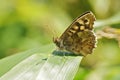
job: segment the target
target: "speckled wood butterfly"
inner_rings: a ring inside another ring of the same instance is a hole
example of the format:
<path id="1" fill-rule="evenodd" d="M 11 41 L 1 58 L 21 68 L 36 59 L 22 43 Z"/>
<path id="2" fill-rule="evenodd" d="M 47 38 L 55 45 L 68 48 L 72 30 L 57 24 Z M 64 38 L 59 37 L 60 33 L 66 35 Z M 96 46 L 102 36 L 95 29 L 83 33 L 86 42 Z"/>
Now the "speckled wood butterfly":
<path id="1" fill-rule="evenodd" d="M 96 37 L 93 31 L 93 23 L 94 25 L 95 18 L 94 14 L 91 12 L 87 12 L 83 14 L 74 20 L 73 22 L 65 31 L 59 38 L 54 38 L 53 42 L 54 40 L 54 42 L 60 50 L 66 50 L 73 53 L 77 55 L 81 55 L 86 56 L 87 54 L 91 54 L 93 50 L 95 47 L 96 41 Z"/>

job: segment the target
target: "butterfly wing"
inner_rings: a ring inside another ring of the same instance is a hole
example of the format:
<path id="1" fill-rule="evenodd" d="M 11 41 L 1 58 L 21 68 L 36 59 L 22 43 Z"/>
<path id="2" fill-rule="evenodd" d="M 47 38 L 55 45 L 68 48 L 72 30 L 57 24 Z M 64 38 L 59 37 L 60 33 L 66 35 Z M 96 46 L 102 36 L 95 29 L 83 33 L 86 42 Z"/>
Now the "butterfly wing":
<path id="1" fill-rule="evenodd" d="M 68 51 L 72 52 L 78 55 L 82 55 L 86 56 L 88 54 L 92 53 L 92 51 L 95 46 L 96 41 L 95 36 L 92 30 L 93 28 L 93 24 L 95 20 L 95 18 L 93 14 L 91 13 L 93 12 L 87 12 L 85 13 L 74 20 L 73 22 L 60 37 L 60 38 L 57 39 L 55 43 L 56 43 L 56 44 L 60 49 L 64 49 Z"/>

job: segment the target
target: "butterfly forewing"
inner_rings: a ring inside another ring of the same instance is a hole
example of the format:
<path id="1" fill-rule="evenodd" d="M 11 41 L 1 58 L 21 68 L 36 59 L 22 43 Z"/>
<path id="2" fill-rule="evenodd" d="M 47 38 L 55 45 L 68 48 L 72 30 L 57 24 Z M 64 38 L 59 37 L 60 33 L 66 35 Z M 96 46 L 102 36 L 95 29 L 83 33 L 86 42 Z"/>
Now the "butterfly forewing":
<path id="1" fill-rule="evenodd" d="M 58 47 L 58 48 L 62 50 L 66 50 L 74 53 L 77 55 L 81 55 L 86 56 L 87 54 L 91 54 L 94 47 L 95 47 L 96 39 L 96 38 L 92 30 L 93 30 L 93 26 L 95 19 L 95 18 L 92 12 L 87 12 L 85 13 L 74 20 L 73 22 L 65 31 L 60 37 L 60 38 L 55 39 L 54 42 Z"/>

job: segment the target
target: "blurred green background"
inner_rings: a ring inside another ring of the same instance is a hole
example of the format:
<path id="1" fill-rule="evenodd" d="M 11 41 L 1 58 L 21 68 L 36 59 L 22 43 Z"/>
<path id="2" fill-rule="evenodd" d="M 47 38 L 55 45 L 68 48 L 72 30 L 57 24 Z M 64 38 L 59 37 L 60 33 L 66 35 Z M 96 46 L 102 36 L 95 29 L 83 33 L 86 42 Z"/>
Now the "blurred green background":
<path id="1" fill-rule="evenodd" d="M 96 23 L 100 21 L 102 21 L 103 24 L 108 24 L 105 26 L 99 26 L 95 27 L 95 29 L 96 33 L 101 30 L 105 27 L 108 26 L 117 27 L 118 31 L 120 27 L 120 16 L 120 5 L 120 0 L 63 0 L 65 1 L 59 0 L 0 0 L 0 58 L 4 58 L 5 57 L 16 53 L 37 47 L 39 47 L 51 44 L 52 42 L 53 37 L 60 36 L 76 17 L 83 13 L 87 11 L 92 11 L 95 15 L 97 20 Z M 102 80 L 103 78 L 106 80 L 120 80 L 120 54 L 120 50 L 117 39 L 102 38 L 98 40 L 98 42 L 97 47 L 92 55 L 89 55 L 82 60 L 81 67 L 86 68 L 79 71 L 83 70 L 83 72 L 78 73 L 80 78 L 82 75 L 81 80 L 85 79 L 86 80 Z M 106 23 L 105 19 L 113 18 L 111 17 L 115 15 L 118 14 L 117 18 L 112 19 L 117 21 L 112 24 L 108 25 L 109 22 Z M 76 76 L 77 80 L 78 76 Z"/>

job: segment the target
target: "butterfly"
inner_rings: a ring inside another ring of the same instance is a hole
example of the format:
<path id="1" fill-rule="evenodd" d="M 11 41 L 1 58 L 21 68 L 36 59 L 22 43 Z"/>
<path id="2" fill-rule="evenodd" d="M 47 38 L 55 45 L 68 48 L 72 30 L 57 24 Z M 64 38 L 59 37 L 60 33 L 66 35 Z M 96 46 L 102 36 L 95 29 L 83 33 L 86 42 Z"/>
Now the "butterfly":
<path id="1" fill-rule="evenodd" d="M 93 26 L 94 22 L 96 19 L 94 15 L 91 11 L 87 11 L 89 12 L 86 12 L 80 16 L 75 19 L 72 23 L 64 32 L 59 38 L 54 38 L 53 41 L 55 43 L 59 50 L 64 50 L 74 53 L 75 55 L 79 55 L 86 56 L 87 54 L 91 54 L 93 50 L 96 46 L 96 37 L 93 31 Z"/>

